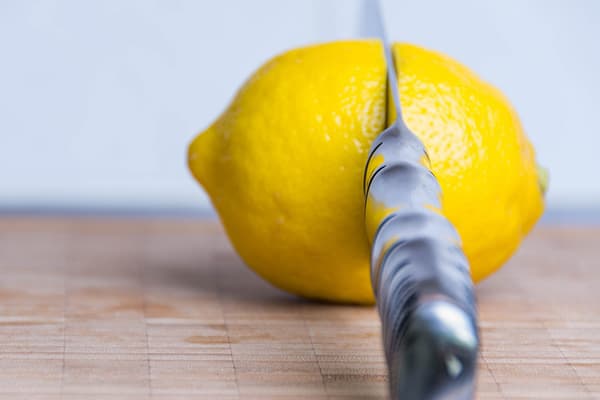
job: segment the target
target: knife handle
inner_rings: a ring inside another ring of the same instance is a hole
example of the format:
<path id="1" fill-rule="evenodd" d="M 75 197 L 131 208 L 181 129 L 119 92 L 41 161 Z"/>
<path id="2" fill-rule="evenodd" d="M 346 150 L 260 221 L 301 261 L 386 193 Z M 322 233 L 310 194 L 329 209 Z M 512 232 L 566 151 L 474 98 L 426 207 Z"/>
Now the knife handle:
<path id="1" fill-rule="evenodd" d="M 398 126 L 392 126 L 382 133 L 374 143 L 368 159 L 364 177 L 364 189 L 366 198 L 365 219 L 368 235 L 372 245 L 371 262 L 371 279 L 382 324 L 383 343 L 389 370 L 390 387 L 392 398 L 413 399 L 473 399 L 479 338 L 474 293 L 467 260 L 462 250 L 458 233 L 441 212 L 440 187 L 429 166 L 429 159 L 420 140 L 411 132 Z M 398 129 L 403 130 L 399 136 Z"/>

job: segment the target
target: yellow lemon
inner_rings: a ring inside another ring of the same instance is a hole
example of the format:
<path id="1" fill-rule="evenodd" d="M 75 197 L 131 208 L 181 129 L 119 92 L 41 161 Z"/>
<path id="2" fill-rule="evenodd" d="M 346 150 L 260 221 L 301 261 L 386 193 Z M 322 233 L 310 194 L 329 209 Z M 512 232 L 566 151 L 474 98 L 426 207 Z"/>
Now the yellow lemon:
<path id="1" fill-rule="evenodd" d="M 188 158 L 190 170 L 208 193 L 236 250 L 250 268 L 277 287 L 305 297 L 341 302 L 370 303 L 374 302 L 369 275 L 369 245 L 365 232 L 362 176 L 371 143 L 384 128 L 386 116 L 386 74 L 381 45 L 369 40 L 327 43 L 288 51 L 263 65 L 242 87 L 224 113 L 190 144 Z M 501 267 L 542 213 L 543 195 L 539 181 L 533 148 L 524 133 L 516 113 L 503 95 L 464 66 L 444 55 L 407 44 L 395 44 L 393 49 L 399 73 L 400 94 L 406 123 L 424 142 L 429 154 L 433 171 L 441 184 L 443 211 L 459 231 L 476 282 Z"/>

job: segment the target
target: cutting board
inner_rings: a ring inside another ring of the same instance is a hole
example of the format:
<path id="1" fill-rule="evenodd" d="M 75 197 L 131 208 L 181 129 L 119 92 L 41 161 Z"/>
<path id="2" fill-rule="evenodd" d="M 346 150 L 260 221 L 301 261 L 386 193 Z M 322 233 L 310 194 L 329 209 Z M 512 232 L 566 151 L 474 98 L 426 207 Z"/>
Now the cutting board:
<path id="1" fill-rule="evenodd" d="M 374 307 L 342 306 L 304 301 L 276 290 L 251 273 L 234 253 L 218 223 L 214 220 L 42 218 L 0 217 L 0 399 L 358 399 L 386 399 L 387 377 L 381 346 L 379 320 Z M 532 233 L 515 257 L 501 271 L 477 287 L 483 347 L 480 359 L 477 395 L 479 399 L 600 399 L 600 228 L 541 226 Z"/>

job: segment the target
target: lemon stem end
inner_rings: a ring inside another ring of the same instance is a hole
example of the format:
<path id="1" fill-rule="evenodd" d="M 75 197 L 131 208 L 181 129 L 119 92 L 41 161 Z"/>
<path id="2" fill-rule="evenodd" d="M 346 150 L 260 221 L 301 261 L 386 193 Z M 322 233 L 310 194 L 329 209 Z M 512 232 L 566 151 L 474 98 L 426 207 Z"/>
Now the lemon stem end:
<path id="1" fill-rule="evenodd" d="M 538 183 L 540 187 L 540 190 L 544 196 L 547 192 L 549 184 L 549 173 L 548 169 L 538 164 L 537 165 L 537 169 Z"/>

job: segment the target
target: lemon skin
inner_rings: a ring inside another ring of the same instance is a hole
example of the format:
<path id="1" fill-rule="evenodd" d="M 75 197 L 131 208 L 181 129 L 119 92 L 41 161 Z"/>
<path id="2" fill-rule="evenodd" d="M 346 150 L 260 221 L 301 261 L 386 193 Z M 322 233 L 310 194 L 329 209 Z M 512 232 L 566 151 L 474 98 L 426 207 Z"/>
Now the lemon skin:
<path id="1" fill-rule="evenodd" d="M 206 190 L 236 251 L 256 273 L 279 288 L 305 297 L 330 301 L 370 304 L 374 301 L 369 274 L 369 246 L 365 232 L 362 178 L 368 151 L 372 142 L 386 125 L 386 73 L 382 50 L 378 41 L 333 42 L 288 51 L 264 64 L 241 88 L 227 109 L 210 127 L 195 138 L 189 147 L 188 164 L 194 176 Z M 477 77 L 472 71 L 445 55 L 408 44 L 394 44 L 393 49 L 399 73 L 399 86 L 405 121 L 425 143 L 433 172 L 441 184 L 443 212 L 458 229 L 475 282 L 497 270 L 510 256 L 543 211 L 543 198 L 538 181 L 534 150 L 524 133 L 517 115 L 505 97 L 495 88 Z"/>

